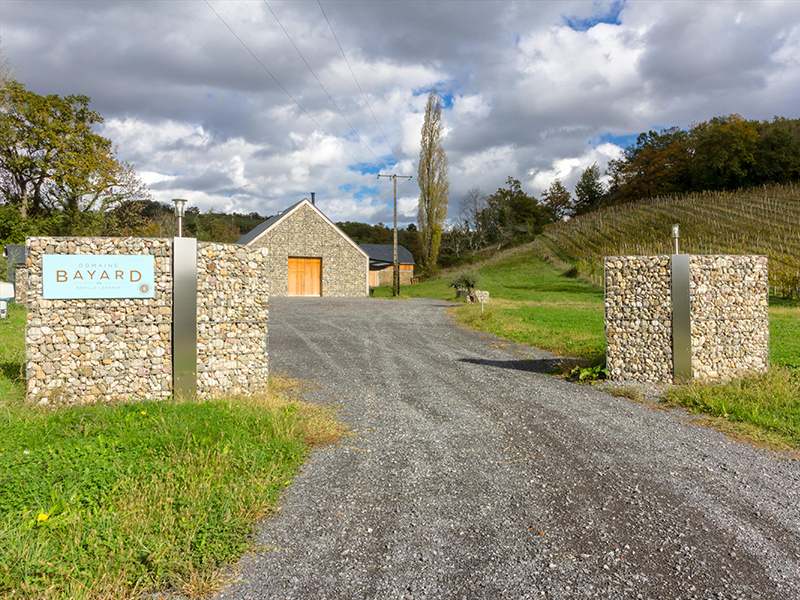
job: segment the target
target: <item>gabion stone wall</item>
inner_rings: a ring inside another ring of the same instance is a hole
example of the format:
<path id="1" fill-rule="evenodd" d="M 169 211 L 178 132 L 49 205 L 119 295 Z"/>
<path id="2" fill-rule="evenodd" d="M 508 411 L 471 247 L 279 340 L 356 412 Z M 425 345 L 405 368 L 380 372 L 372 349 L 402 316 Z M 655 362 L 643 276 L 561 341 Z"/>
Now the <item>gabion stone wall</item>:
<path id="1" fill-rule="evenodd" d="M 111 402 L 132 399 L 160 399 L 171 395 L 171 316 L 172 310 L 171 244 L 169 239 L 118 238 L 71 238 L 29 238 L 27 265 L 28 277 L 26 347 L 27 399 L 42 404 L 87 404 L 103 401 Z M 153 299 L 87 299 L 47 300 L 42 297 L 42 258 L 43 254 L 151 254 L 155 256 L 155 293 Z"/>
<path id="2" fill-rule="evenodd" d="M 607 369 L 611 379 L 655 382 L 672 380 L 672 327 L 670 256 L 621 256 L 605 258 L 605 316 L 607 345 L 606 358 Z"/>
<path id="3" fill-rule="evenodd" d="M 762 372 L 767 370 L 769 347 L 768 294 L 768 275 L 767 256 L 752 256 L 699 255 L 690 257 L 690 288 L 692 371 L 693 378 L 700 380 L 728 379 L 745 373 Z"/>
<path id="4" fill-rule="evenodd" d="M 768 297 L 767 258 L 762 256 L 693 255 L 689 257 L 689 300 L 692 378 L 701 381 L 726 380 L 749 373 L 765 371 L 768 366 Z M 605 293 L 607 368 L 611 379 L 647 382 L 673 382 L 671 256 L 625 256 L 605 258 Z"/>
<path id="5" fill-rule="evenodd" d="M 28 280 L 27 271 L 24 266 L 17 266 L 15 270 L 15 274 L 14 291 L 15 295 L 14 302 L 23 306 L 27 304 L 27 298 Z"/>
<path id="6" fill-rule="evenodd" d="M 170 239 L 117 238 L 30 238 L 28 242 L 28 320 L 26 332 L 27 399 L 32 402 L 63 405 L 165 398 L 172 395 L 172 279 L 171 266 L 172 244 Z M 268 374 L 267 336 L 268 300 L 267 256 L 264 250 L 229 244 L 199 243 L 197 260 L 197 390 L 200 397 L 258 393 L 266 387 Z M 43 254 L 151 254 L 155 256 L 155 298 L 45 300 L 42 296 L 42 258 Z"/>
<path id="7" fill-rule="evenodd" d="M 250 247 L 263 247 L 269 249 L 269 278 L 271 282 L 271 296 L 286 296 L 288 289 L 288 257 L 322 257 L 322 296 L 362 297 L 368 295 L 368 257 L 347 241 L 335 228 L 310 206 L 302 205 L 282 221 L 274 225 L 259 238 L 254 241 Z"/>
<path id="8" fill-rule="evenodd" d="M 230 394 L 252 394 L 265 389 L 268 379 L 267 335 L 269 280 L 266 276 L 268 259 L 266 250 L 228 244 L 199 243 L 197 263 L 198 276 L 197 319 L 197 390 L 200 397 Z"/>

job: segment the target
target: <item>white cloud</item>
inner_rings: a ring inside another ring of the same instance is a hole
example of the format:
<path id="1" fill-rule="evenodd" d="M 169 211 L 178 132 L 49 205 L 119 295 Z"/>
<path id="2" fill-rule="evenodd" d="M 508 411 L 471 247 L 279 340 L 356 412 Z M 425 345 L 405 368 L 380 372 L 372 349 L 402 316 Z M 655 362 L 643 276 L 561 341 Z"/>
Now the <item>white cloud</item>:
<path id="1" fill-rule="evenodd" d="M 682 126 L 720 114 L 738 112 L 750 118 L 800 117 L 800 3 L 626 2 L 616 24 L 599 23 L 583 32 L 566 26 L 565 16 L 587 18 L 608 12 L 613 4 L 578 0 L 556 3 L 357 3 L 331 3 L 325 8 L 367 98 L 360 94 L 316 3 L 274 3 L 273 8 L 346 116 L 342 117 L 294 51 L 262 2 L 214 2 L 215 7 L 306 112 L 300 109 L 202 4 L 154 3 L 144 12 L 135 4 L 102 3 L 85 12 L 65 2 L 4 4 L 2 46 L 18 79 L 39 93 L 87 93 L 107 121 L 98 129 L 112 140 L 123 159 L 131 161 L 159 200 L 181 195 L 204 209 L 275 212 L 312 191 L 334 219 L 391 220 L 389 184 L 376 181 L 367 164 L 415 176 L 426 89 L 434 88 L 454 99 L 445 116 L 451 183 L 451 214 L 458 214 L 458 200 L 472 186 L 489 193 L 513 175 L 539 194 L 556 176 L 571 188 L 580 171 L 596 160 L 602 169 L 620 150 L 612 144 L 586 145 L 606 133 L 625 134 L 672 125 Z M 401 184 L 400 213 L 405 220 L 415 218 L 417 181 Z"/>
<path id="2" fill-rule="evenodd" d="M 533 171 L 528 181 L 532 191 L 538 195 L 550 186 L 555 179 L 559 179 L 569 190 L 573 190 L 578 179 L 585 169 L 595 163 L 604 174 L 610 160 L 619 158 L 622 154 L 623 149 L 615 144 L 605 143 L 589 149 L 579 156 L 560 158 L 553 161 L 550 168 Z M 604 183 L 608 183 L 608 178 L 605 174 L 602 179 Z"/>

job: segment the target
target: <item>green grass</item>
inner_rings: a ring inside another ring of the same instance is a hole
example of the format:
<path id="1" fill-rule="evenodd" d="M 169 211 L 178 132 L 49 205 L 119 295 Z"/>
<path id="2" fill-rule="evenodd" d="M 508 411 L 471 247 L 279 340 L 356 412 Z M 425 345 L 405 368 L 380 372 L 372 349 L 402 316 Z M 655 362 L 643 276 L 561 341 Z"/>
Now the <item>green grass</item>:
<path id="1" fill-rule="evenodd" d="M 800 448 L 800 370 L 775 366 L 768 374 L 750 377 L 724 384 L 694 384 L 673 387 L 667 393 L 667 401 L 686 407 L 695 412 L 705 413 L 742 427 L 736 428 L 722 427 L 727 431 L 741 434 L 772 445 L 779 444 L 794 448 Z"/>
<path id="2" fill-rule="evenodd" d="M 178 403 L 168 401 L 46 410 L 24 405 L 20 371 L 23 354 L 22 333 L 25 311 L 13 306 L 10 319 L 0 325 L 0 596 L 14 598 L 124 598 L 158 590 L 173 589 L 192 595 L 207 593 L 220 583 L 220 573 L 247 549 L 254 520 L 270 511 L 314 444 L 334 440 L 341 432 L 328 413 L 295 400 L 296 393 L 289 383 L 278 381 L 264 398 Z"/>
<path id="3" fill-rule="evenodd" d="M 774 302 L 770 309 L 770 357 L 773 364 L 800 368 L 800 306 L 796 305 L 793 306 L 785 302 Z"/>
<path id="4" fill-rule="evenodd" d="M 601 361 L 605 351 L 602 290 L 581 280 L 564 276 L 552 266 L 527 251 L 512 250 L 473 269 L 478 274 L 478 287 L 489 291 L 491 298 L 482 315 L 478 305 L 465 305 L 455 308 L 457 321 L 504 338 L 538 347 L 564 355 L 594 361 Z M 449 284 L 456 273 L 452 272 L 400 290 L 403 297 L 429 297 L 452 300 L 456 294 Z M 390 297 L 390 288 L 380 288 L 375 291 L 375 297 Z"/>
<path id="5" fill-rule="evenodd" d="M 24 344 L 24 330 L 26 318 L 26 310 L 15 304 L 9 305 L 8 318 L 0 321 L 0 405 L 21 401 L 24 397 L 23 368 L 25 355 Z"/>

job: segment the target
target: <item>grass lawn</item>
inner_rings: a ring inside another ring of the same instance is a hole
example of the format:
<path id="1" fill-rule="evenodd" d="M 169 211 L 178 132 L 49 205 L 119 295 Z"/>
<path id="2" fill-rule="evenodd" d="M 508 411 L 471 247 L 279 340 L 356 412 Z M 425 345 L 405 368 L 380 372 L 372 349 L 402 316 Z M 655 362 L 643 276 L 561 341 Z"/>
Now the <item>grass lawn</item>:
<path id="1" fill-rule="evenodd" d="M 298 401 L 292 382 L 276 380 L 269 394 L 261 398 L 179 403 L 168 401 L 44 410 L 22 404 L 23 386 L 19 376 L 23 359 L 24 310 L 12 306 L 10 320 L 0 323 L 0 597 L 18 598 L 124 598 L 158 590 L 173 589 L 193 596 L 207 593 L 220 583 L 223 570 L 247 549 L 255 519 L 271 511 L 313 445 L 333 441 L 342 433 L 340 427 L 327 411 Z"/>
<path id="2" fill-rule="evenodd" d="M 454 309 L 457 320 L 472 327 L 518 342 L 527 344 L 565 355 L 601 362 L 605 349 L 602 290 L 578 279 L 566 277 L 550 265 L 529 253 L 515 252 L 504 260 L 490 262 L 474 270 L 478 276 L 478 288 L 490 291 L 491 299 L 482 315 L 479 306 L 465 304 Z M 455 295 L 449 284 L 455 274 L 427 280 L 419 284 L 402 288 L 401 295 L 405 297 L 429 297 L 453 300 Z M 390 297 L 391 288 L 378 288 L 373 294 L 377 297 Z"/>
<path id="3" fill-rule="evenodd" d="M 667 391 L 666 400 L 672 403 L 683 406 L 694 412 L 705 413 L 719 419 L 712 425 L 727 432 L 740 435 L 774 446 L 781 446 L 796 449 L 800 448 L 800 370 L 786 367 L 773 367 L 767 374 L 750 377 L 724 384 L 692 384 L 684 386 L 674 386 Z"/>
<path id="4" fill-rule="evenodd" d="M 466 304 L 454 308 L 454 314 L 459 322 L 504 338 L 599 364 L 603 362 L 605 352 L 603 290 L 581 280 L 568 277 L 527 249 L 521 248 L 500 255 L 484 264 L 466 269 L 478 274 L 478 288 L 490 291 L 491 300 L 482 315 L 479 306 Z M 749 378 L 727 384 L 676 386 L 669 392 L 667 400 L 737 425 L 735 432 L 757 440 L 800 448 L 800 303 L 773 298 L 770 302 L 770 359 L 773 367 L 767 375 Z M 452 272 L 400 290 L 402 297 L 429 297 L 454 300 L 454 290 L 448 285 L 457 273 Z M 390 288 L 378 288 L 374 295 L 378 297 L 390 297 Z"/>

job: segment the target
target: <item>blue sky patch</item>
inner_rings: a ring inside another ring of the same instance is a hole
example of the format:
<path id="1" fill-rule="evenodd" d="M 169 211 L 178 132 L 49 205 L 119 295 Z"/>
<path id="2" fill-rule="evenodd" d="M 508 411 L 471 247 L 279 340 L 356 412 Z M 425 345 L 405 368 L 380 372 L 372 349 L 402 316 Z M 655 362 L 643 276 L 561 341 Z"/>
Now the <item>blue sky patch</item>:
<path id="1" fill-rule="evenodd" d="M 636 144 L 635 143 L 639 133 L 619 134 L 604 133 L 591 140 L 590 144 L 594 146 L 604 143 L 611 143 L 626 149 L 630 145 Z"/>
<path id="2" fill-rule="evenodd" d="M 355 163 L 348 165 L 348 169 L 359 173 L 363 175 L 371 174 L 375 175 L 388 167 L 395 165 L 397 162 L 392 155 L 388 155 L 376 162 L 371 162 Z"/>
<path id="3" fill-rule="evenodd" d="M 361 185 L 352 196 L 357 200 L 360 200 L 369 197 L 373 197 L 378 195 L 379 189 L 377 186 L 365 186 Z"/>
<path id="4" fill-rule="evenodd" d="M 415 96 L 426 95 L 432 91 L 437 92 L 442 101 L 442 107 L 447 110 L 453 106 L 454 98 L 454 93 L 442 83 L 439 83 L 433 86 L 414 89 L 412 93 Z"/>
<path id="5" fill-rule="evenodd" d="M 563 16 L 564 22 L 572 29 L 576 31 L 586 31 L 600 23 L 616 25 L 621 25 L 620 15 L 625 4 L 625 0 L 613 0 L 606 6 L 595 1 L 594 8 L 599 9 L 605 8 L 605 12 L 596 12 L 587 18 L 580 18 L 572 16 Z"/>

